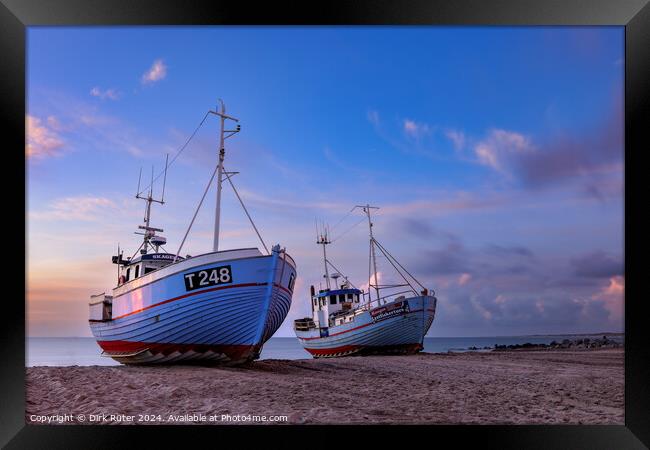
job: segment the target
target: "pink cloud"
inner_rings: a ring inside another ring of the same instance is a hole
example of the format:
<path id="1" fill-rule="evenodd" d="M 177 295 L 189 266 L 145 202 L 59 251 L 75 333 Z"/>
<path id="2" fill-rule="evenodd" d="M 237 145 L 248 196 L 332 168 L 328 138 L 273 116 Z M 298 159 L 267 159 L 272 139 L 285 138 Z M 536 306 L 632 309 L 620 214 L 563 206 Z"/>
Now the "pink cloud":
<path id="1" fill-rule="evenodd" d="M 165 78 L 167 73 L 167 67 L 161 59 L 157 59 L 153 64 L 149 70 L 143 75 L 141 80 L 143 84 L 149 84 L 161 80 Z"/>
<path id="2" fill-rule="evenodd" d="M 409 136 L 416 138 L 420 137 L 430 132 L 430 128 L 427 124 L 419 123 L 409 119 L 405 119 L 403 123 L 403 129 L 405 133 Z"/>
<path id="3" fill-rule="evenodd" d="M 108 99 L 113 100 L 117 100 L 120 95 L 118 91 L 114 89 L 107 89 L 102 91 L 99 87 L 92 87 L 94 88 L 90 91 L 90 95 L 100 98 L 101 100 Z"/>
<path id="4" fill-rule="evenodd" d="M 609 279 L 609 284 L 600 291 L 592 296 L 592 300 L 603 302 L 605 308 L 609 313 L 610 320 L 615 321 L 622 321 L 624 310 L 624 300 L 625 280 L 624 276 L 614 276 Z"/>
<path id="5" fill-rule="evenodd" d="M 106 214 L 107 210 L 116 208 L 115 203 L 108 199 L 101 197 L 78 196 L 80 197 L 69 197 L 58 199 L 51 204 L 47 210 L 43 211 L 32 211 L 29 215 L 30 219 L 35 220 L 54 220 L 77 221 L 95 221 L 100 220 L 102 214 Z"/>
<path id="6" fill-rule="evenodd" d="M 471 275 L 468 273 L 464 273 L 460 275 L 458 279 L 458 283 L 461 287 L 462 286 L 468 283 L 471 279 Z"/>
<path id="7" fill-rule="evenodd" d="M 476 144 L 474 148 L 475 154 L 480 164 L 488 166 L 498 171 L 503 171 L 506 160 L 513 155 L 532 152 L 533 148 L 529 138 L 519 133 L 500 129 L 491 129 L 486 138 Z"/>
<path id="8" fill-rule="evenodd" d="M 50 117 L 44 122 L 38 117 L 26 115 L 26 156 L 29 158 L 35 158 L 39 159 L 54 156 L 60 155 L 60 151 L 64 145 L 64 141 L 55 130 L 59 128 L 58 120 L 54 117 Z"/>

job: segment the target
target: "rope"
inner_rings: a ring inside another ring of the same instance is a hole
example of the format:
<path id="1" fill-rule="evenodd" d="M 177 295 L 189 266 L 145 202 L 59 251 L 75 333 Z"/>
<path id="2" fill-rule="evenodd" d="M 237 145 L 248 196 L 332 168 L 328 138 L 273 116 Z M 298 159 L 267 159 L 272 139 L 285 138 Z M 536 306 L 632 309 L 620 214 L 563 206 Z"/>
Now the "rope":
<path id="1" fill-rule="evenodd" d="M 246 208 L 231 179 L 231 176 L 226 176 L 227 179 L 239 201 L 247 216 L 251 224 L 262 244 L 267 253 L 270 254 L 270 253 L 259 232 Z M 225 166 L 224 169 L 225 172 Z"/>
<path id="2" fill-rule="evenodd" d="M 149 185 L 140 191 L 137 195 L 141 194 L 151 187 L 166 171 L 174 162 L 180 154 L 186 147 L 201 127 L 210 113 L 209 111 L 205 113 L 203 118 L 199 124 L 194 131 L 183 145 L 179 149 L 176 154 L 172 159 L 166 166 L 164 170 L 159 173 L 152 181 Z"/>

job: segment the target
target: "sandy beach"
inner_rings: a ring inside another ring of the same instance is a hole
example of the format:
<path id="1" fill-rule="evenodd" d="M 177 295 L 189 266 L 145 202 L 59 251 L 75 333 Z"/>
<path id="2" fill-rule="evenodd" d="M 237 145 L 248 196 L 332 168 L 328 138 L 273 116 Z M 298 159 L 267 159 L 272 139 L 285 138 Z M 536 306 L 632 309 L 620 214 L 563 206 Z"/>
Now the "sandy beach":
<path id="1" fill-rule="evenodd" d="M 161 424 L 179 423 L 226 424 L 241 423 L 346 424 L 624 424 L 624 354 L 622 349 L 601 350 L 554 350 L 457 353 L 383 357 L 375 356 L 312 360 L 262 360 L 241 368 L 176 366 L 154 367 L 32 367 L 26 369 L 26 423 Z"/>

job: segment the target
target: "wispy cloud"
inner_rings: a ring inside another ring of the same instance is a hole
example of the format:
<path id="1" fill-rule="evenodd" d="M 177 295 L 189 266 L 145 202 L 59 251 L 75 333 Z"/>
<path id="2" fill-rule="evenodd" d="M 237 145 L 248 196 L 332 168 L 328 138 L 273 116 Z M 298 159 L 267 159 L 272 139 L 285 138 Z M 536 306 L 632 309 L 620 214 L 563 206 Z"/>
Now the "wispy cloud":
<path id="1" fill-rule="evenodd" d="M 620 257 L 600 251 L 596 251 L 576 258 L 572 258 L 571 263 L 577 276 L 591 278 L 611 278 L 623 274 L 623 261 Z"/>
<path id="2" fill-rule="evenodd" d="M 466 138 L 464 133 L 460 131 L 452 129 L 445 130 L 445 135 L 453 144 L 455 149 L 459 151 L 464 149 L 466 142 Z"/>
<path id="3" fill-rule="evenodd" d="M 500 129 L 491 129 L 486 137 L 475 145 L 474 150 L 476 156 L 479 163 L 490 167 L 498 171 L 504 171 L 504 161 L 514 155 L 532 152 L 534 150 L 531 142 L 529 138 L 517 132 Z"/>
<path id="4" fill-rule="evenodd" d="M 52 202 L 46 210 L 40 211 L 31 211 L 28 216 L 32 220 L 76 221 L 97 221 L 107 214 L 110 210 L 114 210 L 117 206 L 114 202 L 106 198 L 100 197 L 82 196 L 76 197 L 69 197 L 58 199 Z"/>
<path id="5" fill-rule="evenodd" d="M 32 144 L 33 151 L 42 153 L 48 150 L 54 154 L 61 154 L 64 148 L 66 152 L 85 151 L 125 151 L 136 157 L 142 157 L 148 154 L 162 155 L 161 148 L 166 148 L 163 142 L 152 142 L 150 138 L 121 118 L 112 114 L 105 113 L 99 103 L 67 94 L 59 91 L 41 89 L 37 91 L 41 101 L 42 116 L 47 116 L 46 122 L 39 119 L 30 123 L 37 130 L 32 135 L 39 139 Z M 28 115 L 27 122 L 27 137 L 29 137 L 30 124 Z M 27 154 L 31 150 L 29 140 L 26 144 Z M 45 134 L 39 128 L 45 127 L 50 132 Z M 45 137 L 52 137 L 52 140 L 46 140 Z"/>
<path id="6" fill-rule="evenodd" d="M 106 99 L 115 100 L 119 98 L 121 94 L 115 89 L 110 89 L 102 90 L 98 87 L 93 87 L 90 92 L 90 96 L 96 97 L 102 100 Z"/>
<path id="7" fill-rule="evenodd" d="M 367 118 L 368 120 L 373 126 L 378 127 L 380 123 L 379 113 L 375 110 L 369 110 L 367 113 Z"/>
<path id="8" fill-rule="evenodd" d="M 50 116 L 44 121 L 36 116 L 26 115 L 26 156 L 29 158 L 34 158 L 38 159 L 60 155 L 61 151 L 64 146 L 64 141 L 57 132 L 60 126 L 58 120 L 54 116 Z"/>
<path id="9" fill-rule="evenodd" d="M 438 126 L 421 122 L 406 118 L 398 122 L 398 127 L 387 127 L 382 123 L 379 112 L 370 109 L 367 114 L 367 120 L 373 127 L 378 136 L 394 148 L 405 154 L 423 156 L 430 159 L 438 160 L 442 158 L 440 152 L 433 151 L 434 143 L 432 139 Z"/>
<path id="10" fill-rule="evenodd" d="M 420 138 L 430 133 L 432 129 L 428 124 L 417 122 L 413 120 L 409 119 L 403 119 L 403 130 L 406 135 L 412 138 Z"/>
<path id="11" fill-rule="evenodd" d="M 153 64 L 149 70 L 142 75 L 141 80 L 142 84 L 150 84 L 161 80 L 165 78 L 167 74 L 167 67 L 162 59 L 157 59 Z"/>

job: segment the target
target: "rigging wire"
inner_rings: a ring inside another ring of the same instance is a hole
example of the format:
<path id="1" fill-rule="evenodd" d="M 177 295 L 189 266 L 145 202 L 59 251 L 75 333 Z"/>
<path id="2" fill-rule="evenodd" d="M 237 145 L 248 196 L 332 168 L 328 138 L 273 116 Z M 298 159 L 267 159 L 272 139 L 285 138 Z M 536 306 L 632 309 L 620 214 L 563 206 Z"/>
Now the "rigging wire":
<path id="1" fill-rule="evenodd" d="M 231 179 L 233 176 L 228 176 L 226 177 L 234 192 L 249 220 L 253 228 L 267 253 L 267 254 L 271 254 L 270 253 L 256 226 L 247 209 L 242 200 Z M 226 171 L 224 166 L 223 170 Z"/>
<path id="2" fill-rule="evenodd" d="M 135 252 L 129 260 L 133 259 L 135 256 L 140 250 L 143 246 L 144 245 L 144 241 L 143 241 Z"/>
<path id="3" fill-rule="evenodd" d="M 191 221 L 175 256 L 173 262 L 176 262 L 180 254 L 181 250 L 188 235 L 192 226 L 201 207 L 207 193 L 214 179 L 218 169 L 220 165 L 217 165 L 214 170 L 212 175 L 200 201 L 198 205 Z"/>
<path id="4" fill-rule="evenodd" d="M 418 280 L 399 263 L 382 245 L 375 240 L 375 242 L 378 246 L 382 252 L 384 252 L 390 262 L 391 258 L 398 266 L 415 281 L 422 289 L 426 289 Z"/>
<path id="5" fill-rule="evenodd" d="M 140 195 L 152 186 L 154 182 L 158 180 L 174 162 L 177 158 L 187 146 L 194 137 L 198 131 L 202 126 L 210 113 L 210 111 L 207 111 L 199 124 L 187 140 L 179 149 L 176 154 L 172 159 L 165 167 L 165 169 L 158 174 L 152 181 L 149 185 L 142 189 L 137 195 Z"/>
<path id="6" fill-rule="evenodd" d="M 364 217 L 359 221 L 335 238 L 330 242 L 334 243 L 335 242 L 346 234 L 357 226 L 361 223 L 367 219 Z"/>
<path id="7" fill-rule="evenodd" d="M 353 288 L 358 289 L 348 278 L 345 274 L 337 268 L 328 260 L 326 260 L 326 263 L 330 265 L 333 269 L 344 277 L 347 283 L 349 283 Z"/>
<path id="8" fill-rule="evenodd" d="M 356 208 L 353 208 L 342 218 L 332 227 L 330 231 L 334 230 L 337 226 L 343 222 L 354 210 Z"/>

